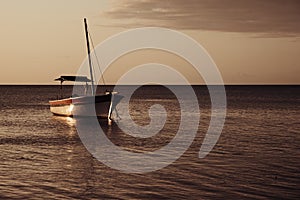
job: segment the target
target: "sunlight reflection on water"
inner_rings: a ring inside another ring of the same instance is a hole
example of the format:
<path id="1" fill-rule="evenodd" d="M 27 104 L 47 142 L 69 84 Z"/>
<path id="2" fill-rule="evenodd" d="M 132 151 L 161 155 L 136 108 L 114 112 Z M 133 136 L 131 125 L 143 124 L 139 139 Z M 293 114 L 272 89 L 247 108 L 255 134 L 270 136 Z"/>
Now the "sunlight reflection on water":
<path id="1" fill-rule="evenodd" d="M 198 154 L 210 117 L 210 104 L 205 87 L 196 87 L 201 113 L 201 120 L 196 138 L 191 146 L 182 157 L 169 166 L 158 171 L 146 174 L 125 174 L 106 166 L 92 157 L 82 144 L 78 136 L 76 128 L 77 119 L 52 116 L 47 105 L 39 102 L 46 102 L 56 95 L 56 87 L 42 86 L 29 88 L 23 95 L 24 86 L 10 88 L 10 93 L 6 97 L 0 96 L 2 105 L 0 119 L 0 199 L 18 198 L 27 199 L 76 199 L 80 198 L 93 199 L 187 199 L 253 198 L 298 199 L 299 195 L 298 188 L 300 183 L 299 166 L 299 154 L 300 126 L 298 121 L 300 114 L 300 97 L 299 87 L 245 87 L 227 87 L 228 101 L 228 113 L 225 127 L 217 144 L 211 153 L 204 159 L 199 159 Z M 143 139 L 138 139 L 122 132 L 114 122 L 110 127 L 102 121 L 100 124 L 107 136 L 116 145 L 131 152 L 145 152 L 159 149 L 170 141 L 178 127 L 178 108 L 172 96 L 160 88 L 148 87 L 133 96 L 131 108 L 132 119 L 141 125 L 149 123 L 149 119 L 146 108 L 152 103 L 158 103 L 160 98 L 170 114 L 162 132 L 154 137 Z M 7 90 L 6 86 L 0 86 L 0 90 Z M 26 104 L 16 100 L 23 99 Z"/>

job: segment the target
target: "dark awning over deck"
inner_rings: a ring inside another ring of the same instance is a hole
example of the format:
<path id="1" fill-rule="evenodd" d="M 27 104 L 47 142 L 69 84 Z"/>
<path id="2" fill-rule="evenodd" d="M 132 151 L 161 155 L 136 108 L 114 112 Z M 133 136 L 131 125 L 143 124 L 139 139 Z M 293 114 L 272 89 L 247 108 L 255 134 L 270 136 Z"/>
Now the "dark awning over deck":
<path id="1" fill-rule="evenodd" d="M 54 80 L 57 81 L 62 81 L 60 82 L 69 81 L 84 82 L 90 82 L 92 81 L 85 76 L 59 76 L 61 77 Z"/>

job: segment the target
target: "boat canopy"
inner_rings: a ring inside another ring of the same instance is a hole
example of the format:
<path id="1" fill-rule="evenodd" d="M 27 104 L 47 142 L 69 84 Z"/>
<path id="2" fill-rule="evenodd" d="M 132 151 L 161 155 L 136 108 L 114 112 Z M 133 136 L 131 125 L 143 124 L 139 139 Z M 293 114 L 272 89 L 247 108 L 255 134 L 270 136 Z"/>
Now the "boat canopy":
<path id="1" fill-rule="evenodd" d="M 62 81 L 60 82 L 69 81 L 84 82 L 90 82 L 92 81 L 85 76 L 61 76 L 58 78 L 54 80 L 57 81 Z"/>

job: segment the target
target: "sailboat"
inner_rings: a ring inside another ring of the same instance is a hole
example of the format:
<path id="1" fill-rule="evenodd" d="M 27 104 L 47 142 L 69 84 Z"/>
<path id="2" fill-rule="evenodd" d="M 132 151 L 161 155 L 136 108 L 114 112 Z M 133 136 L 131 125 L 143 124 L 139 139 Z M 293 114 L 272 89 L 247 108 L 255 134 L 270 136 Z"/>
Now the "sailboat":
<path id="1" fill-rule="evenodd" d="M 116 109 L 116 105 L 120 102 L 123 97 L 116 92 L 110 91 L 106 91 L 105 93 L 96 95 L 93 74 L 90 52 L 89 36 L 86 17 L 84 18 L 84 22 L 86 39 L 87 47 L 90 72 L 90 79 L 85 76 L 61 76 L 54 81 L 60 81 L 60 90 L 61 95 L 57 100 L 53 100 L 49 101 L 50 107 L 50 111 L 55 115 L 73 117 L 77 116 L 80 117 L 96 116 L 100 118 L 106 118 L 111 119 L 112 115 L 112 112 Z M 85 94 L 81 96 L 74 95 L 71 97 L 63 98 L 62 91 L 62 85 L 64 81 L 85 82 Z M 88 95 L 89 82 L 91 85 L 91 95 Z"/>

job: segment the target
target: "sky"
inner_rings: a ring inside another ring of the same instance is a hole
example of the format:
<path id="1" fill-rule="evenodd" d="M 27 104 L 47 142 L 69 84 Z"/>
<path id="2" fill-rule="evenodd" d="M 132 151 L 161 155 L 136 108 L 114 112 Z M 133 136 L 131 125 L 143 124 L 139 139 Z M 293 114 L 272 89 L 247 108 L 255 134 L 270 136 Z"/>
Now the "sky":
<path id="1" fill-rule="evenodd" d="M 118 0 L 114 1 L 104 0 L 25 0 L 0 0 L 0 73 L 0 84 L 54 84 L 53 79 L 63 75 L 74 75 L 86 57 L 86 51 L 83 24 L 83 18 L 87 17 L 94 44 L 96 45 L 115 34 L 134 28 L 154 26 L 167 28 L 182 32 L 195 40 L 205 48 L 218 67 L 225 84 L 300 84 L 300 2 L 296 0 L 199 0 L 164 0 Z M 184 60 L 166 52 L 141 50 L 121 57 L 104 74 L 106 83 L 114 84 L 121 75 L 136 65 L 152 62 L 163 63 L 173 67 L 185 75 L 192 84 L 203 84 L 202 80 Z"/>

